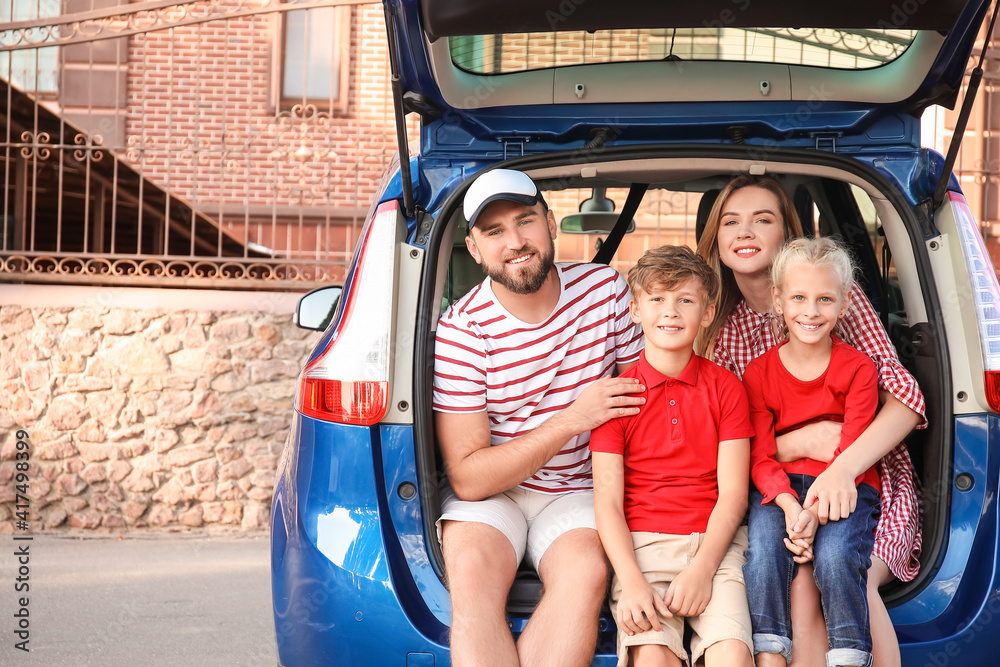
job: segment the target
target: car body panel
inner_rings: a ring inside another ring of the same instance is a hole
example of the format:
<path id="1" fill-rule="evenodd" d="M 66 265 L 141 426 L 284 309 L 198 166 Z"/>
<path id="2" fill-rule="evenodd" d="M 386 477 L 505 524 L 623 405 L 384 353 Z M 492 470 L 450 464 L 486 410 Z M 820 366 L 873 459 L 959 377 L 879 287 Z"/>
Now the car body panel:
<path id="1" fill-rule="evenodd" d="M 996 414 L 960 417 L 956 426 L 956 474 L 967 473 L 976 481 L 969 492 L 952 492 L 951 541 L 933 580 L 916 598 L 890 610 L 900 641 L 904 665 L 948 665 L 995 664 L 997 657 L 996 632 L 991 629 L 1000 614 L 1000 583 L 998 579 L 997 526 L 997 496 L 1000 423 Z"/>
<path id="2" fill-rule="evenodd" d="M 441 626 L 450 627 L 451 617 L 450 599 L 441 578 L 434 568 L 428 539 L 435 539 L 425 535 L 419 494 L 406 498 L 399 491 L 405 483 L 418 487 L 422 482 L 418 479 L 415 455 L 415 446 L 412 428 L 387 427 L 383 430 L 382 455 L 385 487 L 388 491 L 387 504 L 395 535 L 398 540 L 410 576 L 419 593 L 423 609 L 433 615 Z"/>
<path id="3" fill-rule="evenodd" d="M 403 601 L 421 602 L 403 561 L 398 539 L 385 537 L 385 523 L 391 521 L 380 479 L 376 475 L 374 461 L 379 460 L 380 432 L 385 431 L 392 442 L 394 427 L 360 427 L 323 422 L 296 414 L 292 430 L 298 445 L 287 448 L 279 466 L 272 519 L 272 592 L 280 663 L 288 665 L 348 665 L 399 664 L 399 656 L 408 652 L 427 652 L 444 658 L 447 629 L 425 609 L 409 614 Z M 395 577 L 397 570 L 406 574 L 398 584 Z M 395 426 L 396 431 L 413 429 Z"/>
<path id="4" fill-rule="evenodd" d="M 962 260 L 960 239 L 955 226 L 956 222 L 954 213 L 947 204 L 935 217 L 935 224 L 942 233 L 928 242 L 928 254 L 935 274 L 941 305 L 938 315 L 944 324 L 948 336 L 954 389 L 953 410 L 955 414 L 981 413 L 989 409 L 984 383 L 984 367 L 972 293 L 972 286 L 968 276 L 955 277 L 949 268 Z"/>
<path id="5" fill-rule="evenodd" d="M 535 135 L 532 141 L 559 143 L 561 148 L 573 147 L 582 124 L 589 130 L 612 118 L 644 125 L 642 117 L 658 118 L 663 125 L 690 123 L 689 118 L 709 117 L 716 120 L 698 128 L 705 135 L 688 139 L 725 139 L 716 126 L 726 127 L 726 106 L 735 103 L 753 104 L 753 111 L 733 109 L 730 124 L 750 118 L 780 117 L 796 111 L 782 108 L 783 104 L 821 99 L 824 107 L 840 102 L 853 105 L 855 123 L 830 116 L 841 134 L 864 136 L 881 115 L 915 115 L 932 102 L 953 106 L 975 39 L 989 4 L 986 0 L 970 0 L 959 13 L 960 2 L 937 18 L 949 24 L 934 27 L 947 35 L 942 39 L 933 30 L 920 36 L 928 42 L 926 52 L 911 46 L 900 58 L 879 68 L 851 71 L 795 65 L 717 61 L 614 63 L 545 69 L 513 74 L 474 75 L 452 67 L 446 40 L 429 41 L 422 28 L 429 12 L 465 12 L 464 3 L 422 3 L 417 0 L 394 0 L 385 4 L 397 41 L 396 65 L 409 109 L 420 112 L 424 125 L 438 124 L 435 130 L 421 134 L 421 151 L 427 156 L 462 145 L 485 156 L 510 132 Z M 803 135 L 830 130 L 827 113 L 817 111 L 791 129 Z M 902 11 L 906 20 L 923 15 L 916 0 L 911 13 L 888 1 L 880 17 Z M 570 26 L 545 21 L 541 10 L 525 15 L 536 19 L 528 28 L 548 30 Z M 844 18 L 841 27 L 848 27 L 860 13 L 855 2 L 838 8 Z M 631 25 L 657 26 L 658 14 L 648 9 Z M 794 26 L 830 24 L 811 11 Z M 699 11 L 712 20 L 719 10 L 710 3 L 699 3 Z M 774 93 L 763 96 L 759 89 L 763 77 L 774 82 Z M 753 24 L 752 10 L 730 25 Z M 890 143 L 877 134 L 868 137 L 870 145 Z M 795 3 L 788 3 L 787 22 L 793 20 Z M 586 95 L 577 95 L 576 84 L 586 84 Z M 706 104 L 695 114 L 690 105 L 699 101 Z M 590 9 L 573 8 L 577 17 Z M 694 25 L 712 25 L 709 19 Z M 902 78 L 912 82 L 898 87 Z M 613 102 L 611 112 L 602 105 Z M 654 109 L 642 110 L 654 102 Z"/>
<path id="6" fill-rule="evenodd" d="M 965 473 L 972 476 L 974 483 L 968 491 L 953 493 L 954 480 L 943 480 L 938 488 L 924 489 L 924 494 L 951 495 L 949 542 L 936 568 L 934 579 L 914 597 L 890 611 L 901 642 L 925 641 L 949 627 L 954 627 L 954 619 L 941 619 L 944 614 L 964 613 L 980 607 L 988 591 L 975 589 L 985 573 L 973 566 L 983 557 L 982 543 L 995 539 L 995 525 L 984 520 L 987 509 L 990 478 L 988 463 L 996 460 L 997 434 L 998 423 L 995 415 L 964 415 L 956 419 L 954 459 L 954 475 Z M 977 582 L 972 589 L 962 585 L 963 580 Z"/>
<path id="7" fill-rule="evenodd" d="M 676 103 L 667 115 L 661 105 L 647 103 L 630 105 L 597 104 L 585 114 L 561 119 L 563 112 L 556 107 L 500 108 L 480 111 L 474 127 L 457 123 L 450 114 L 424 123 L 421 132 L 421 145 L 424 156 L 460 159 L 483 155 L 499 160 L 525 155 L 575 149 L 586 155 L 594 130 L 607 128 L 615 146 L 639 145 L 659 142 L 732 144 L 738 142 L 760 147 L 763 155 L 779 146 L 801 148 L 835 148 L 843 152 L 915 150 L 919 148 L 920 124 L 918 119 L 905 112 L 875 112 L 855 103 L 836 103 L 824 100 L 822 91 L 816 91 L 797 101 L 772 103 L 765 110 L 752 103 Z M 690 124 L 690 116 L 701 120 L 695 127 Z"/>
<path id="8" fill-rule="evenodd" d="M 417 483 L 412 462 L 412 429 L 404 426 L 359 427 L 329 424 L 297 415 L 292 429 L 299 446 L 287 449 L 279 468 L 272 530 L 274 611 L 281 665 L 341 664 L 346 665 L 399 664 L 401 654 L 426 654 L 447 662 L 447 594 L 430 565 L 418 503 L 384 491 L 406 482 Z M 929 656 L 961 657 L 960 665 L 976 659 L 988 664 L 997 651 L 988 628 L 1000 610 L 997 574 L 1000 563 L 996 547 L 998 464 L 1000 456 L 1000 417 L 993 415 L 965 415 L 956 420 L 955 474 L 970 473 L 975 481 L 970 491 L 952 495 L 951 539 L 929 582 L 917 596 L 889 609 L 900 639 L 905 665 L 925 665 Z M 613 665 L 613 655 L 600 649 L 593 665 Z M 611 641 L 610 619 L 604 619 L 602 639 Z M 382 478 L 377 484 L 374 460 L 383 462 Z M 926 492 L 950 493 L 950 484 Z M 515 619 L 514 632 L 523 629 L 524 619 Z"/>

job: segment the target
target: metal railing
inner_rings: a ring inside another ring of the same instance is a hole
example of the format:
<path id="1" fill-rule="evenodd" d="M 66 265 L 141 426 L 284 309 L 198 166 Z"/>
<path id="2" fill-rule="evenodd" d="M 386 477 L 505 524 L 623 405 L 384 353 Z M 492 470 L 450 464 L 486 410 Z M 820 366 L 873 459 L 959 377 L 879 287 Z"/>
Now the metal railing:
<path id="1" fill-rule="evenodd" d="M 3 216 L 0 244 L 0 282 L 108 284 L 300 290 L 342 280 L 369 202 L 396 148 L 387 81 L 381 6 L 366 0 L 321 0 L 285 3 L 274 0 L 161 0 L 0 24 L 0 71 L 10 77 L 0 81 L 0 175 Z M 285 14 L 299 11 L 316 26 L 294 36 L 296 51 L 307 56 L 301 63 L 285 57 Z M 288 100 L 281 93 L 284 77 L 299 77 L 301 94 Z M 336 57 L 308 58 L 330 39 Z M 323 89 L 322 96 L 310 95 L 310 87 Z"/>

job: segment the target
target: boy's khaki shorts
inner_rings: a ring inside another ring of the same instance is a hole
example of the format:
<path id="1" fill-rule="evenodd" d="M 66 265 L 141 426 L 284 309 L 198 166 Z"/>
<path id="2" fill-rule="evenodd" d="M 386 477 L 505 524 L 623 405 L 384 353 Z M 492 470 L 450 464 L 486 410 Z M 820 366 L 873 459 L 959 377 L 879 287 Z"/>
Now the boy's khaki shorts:
<path id="1" fill-rule="evenodd" d="M 692 629 L 691 654 L 694 663 L 699 663 L 706 649 L 713 644 L 726 639 L 735 639 L 744 642 L 752 656 L 752 631 L 742 567 L 746 560 L 744 554 L 748 546 L 747 526 L 740 526 L 713 580 L 712 597 L 705 611 L 700 616 L 687 618 L 659 616 L 662 631 L 650 630 L 630 636 L 618 629 L 618 667 L 627 667 L 629 660 L 628 647 L 650 644 L 665 645 L 686 664 L 688 654 L 683 645 L 684 625 L 685 619 Z M 661 597 L 675 577 L 687 566 L 702 544 L 705 534 L 675 535 L 646 532 L 631 532 L 637 564 L 647 580 Z M 621 594 L 620 583 L 616 575 L 612 586 L 611 607 L 617 621 L 617 604 Z"/>

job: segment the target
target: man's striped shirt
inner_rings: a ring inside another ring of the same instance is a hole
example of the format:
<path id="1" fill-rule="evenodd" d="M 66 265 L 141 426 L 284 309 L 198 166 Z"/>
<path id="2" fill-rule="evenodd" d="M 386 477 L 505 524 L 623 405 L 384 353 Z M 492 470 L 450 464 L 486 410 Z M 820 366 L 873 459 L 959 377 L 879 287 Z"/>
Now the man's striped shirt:
<path id="1" fill-rule="evenodd" d="M 562 293 L 554 310 L 544 322 L 529 325 L 516 319 L 500 305 L 493 293 L 489 277 L 445 311 L 438 324 L 436 341 L 433 404 L 436 411 L 458 413 L 487 411 L 491 429 L 491 445 L 496 445 L 529 433 L 554 414 L 568 407 L 589 383 L 612 374 L 615 365 L 636 362 L 643 344 L 641 328 L 630 320 L 628 307 L 630 296 L 626 283 L 612 267 L 594 264 L 556 264 Z M 571 439 L 541 470 L 520 485 L 531 490 L 559 493 L 592 488 L 589 431 Z"/>

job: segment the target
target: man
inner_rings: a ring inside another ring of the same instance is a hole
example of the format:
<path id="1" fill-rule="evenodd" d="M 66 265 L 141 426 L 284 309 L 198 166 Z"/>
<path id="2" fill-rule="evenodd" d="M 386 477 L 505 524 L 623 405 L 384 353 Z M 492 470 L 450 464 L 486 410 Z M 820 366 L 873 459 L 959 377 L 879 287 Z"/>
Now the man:
<path id="1" fill-rule="evenodd" d="M 599 264 L 554 264 L 555 219 L 531 179 L 521 172 L 497 169 L 480 175 L 466 192 L 467 248 L 489 276 L 442 315 L 437 331 L 434 390 L 436 427 L 449 487 L 443 490 L 439 525 L 452 604 L 451 650 L 454 665 L 589 665 L 596 644 L 597 618 L 606 593 L 607 568 L 594 517 L 588 432 L 611 418 L 637 414 L 644 400 L 630 395 L 643 390 L 637 380 L 611 378 L 615 366 L 622 371 L 638 359 L 643 337 L 628 315 L 629 288 L 615 270 Z M 545 586 L 541 602 L 515 645 L 507 625 L 504 605 L 519 563 L 526 553 Z"/>

